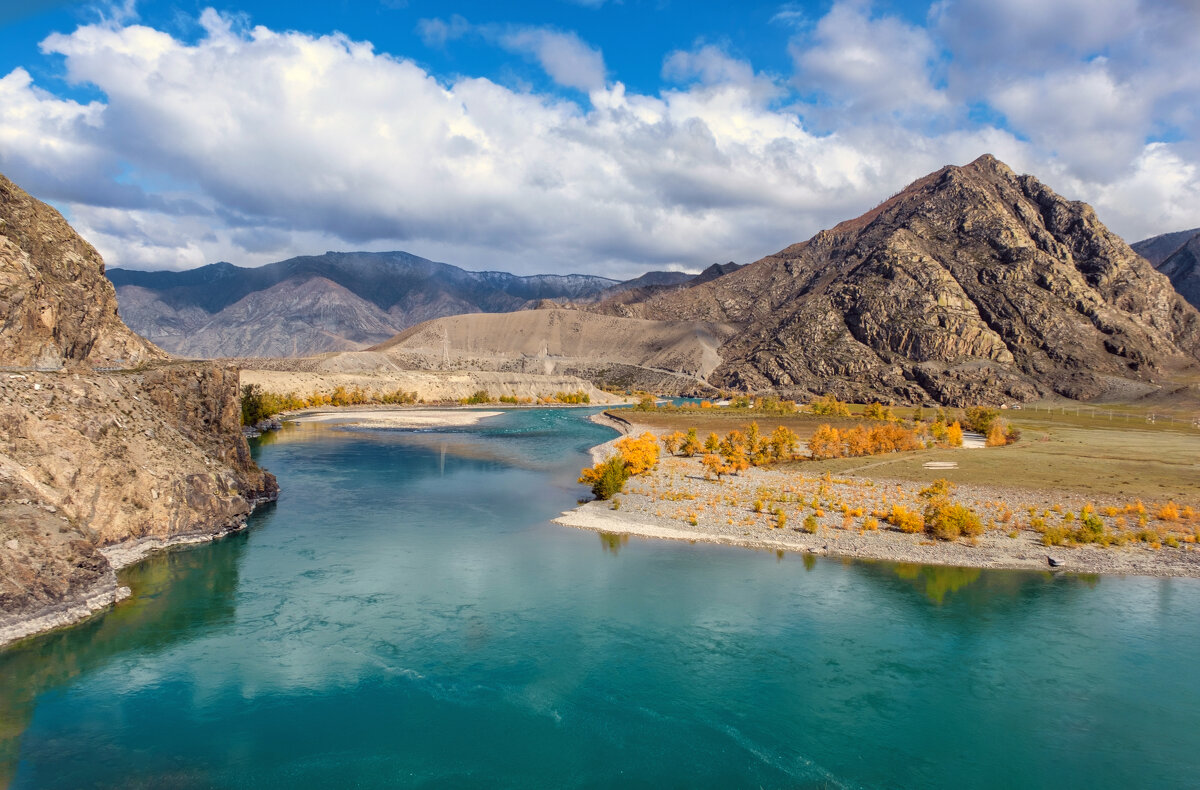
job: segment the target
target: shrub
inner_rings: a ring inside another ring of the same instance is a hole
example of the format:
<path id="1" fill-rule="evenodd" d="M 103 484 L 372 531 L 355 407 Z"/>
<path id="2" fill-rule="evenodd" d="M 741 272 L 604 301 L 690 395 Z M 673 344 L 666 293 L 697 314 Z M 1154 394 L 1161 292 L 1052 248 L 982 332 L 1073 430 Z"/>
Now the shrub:
<path id="1" fill-rule="evenodd" d="M 988 435 L 994 423 L 999 416 L 999 410 L 982 406 L 968 407 L 965 413 L 965 421 L 966 427 L 970 430 L 984 435 Z"/>
<path id="2" fill-rule="evenodd" d="M 920 490 L 919 495 L 923 498 L 929 500 L 948 497 L 953 489 L 953 485 L 948 479 L 940 478 L 935 480 L 927 487 Z"/>
<path id="3" fill-rule="evenodd" d="M 1009 442 L 1005 424 L 1003 420 L 997 419 L 992 423 L 990 428 L 986 434 L 986 446 L 991 447 L 1006 446 Z"/>
<path id="4" fill-rule="evenodd" d="M 486 390 L 480 390 L 473 393 L 470 397 L 461 399 L 461 403 L 465 405 L 473 405 L 486 404 L 491 402 L 491 398 L 489 394 Z"/>
<path id="5" fill-rule="evenodd" d="M 1178 506 L 1173 502 L 1169 502 L 1159 508 L 1155 514 L 1156 518 L 1161 521 L 1177 521 L 1180 517 L 1180 511 Z"/>
<path id="6" fill-rule="evenodd" d="M 886 521 L 904 533 L 917 533 L 923 531 L 925 525 L 923 517 L 920 513 L 910 510 L 902 505 L 894 504 L 890 512 L 886 517 Z"/>
<path id="7" fill-rule="evenodd" d="M 271 415 L 264 412 L 262 389 L 258 384 L 241 386 L 241 424 L 246 425 L 253 425 Z"/>
<path id="8" fill-rule="evenodd" d="M 815 515 L 809 513 L 803 521 L 803 528 L 805 532 L 812 534 L 818 532 L 819 524 Z"/>
<path id="9" fill-rule="evenodd" d="M 1070 539 L 1070 532 L 1064 528 L 1056 527 L 1046 529 L 1043 533 L 1042 541 L 1044 545 L 1053 546 L 1063 545 Z"/>
<path id="10" fill-rule="evenodd" d="M 614 455 L 605 461 L 590 468 L 583 469 L 578 482 L 590 485 L 594 496 L 599 500 L 606 500 L 621 491 L 630 474 L 625 462 L 619 455 Z"/>
<path id="11" fill-rule="evenodd" d="M 942 496 L 930 501 L 924 512 L 925 531 L 932 536 L 944 540 L 953 540 L 961 536 L 975 536 L 983 533 L 983 525 L 977 514 L 970 508 L 958 503 L 954 503 Z"/>

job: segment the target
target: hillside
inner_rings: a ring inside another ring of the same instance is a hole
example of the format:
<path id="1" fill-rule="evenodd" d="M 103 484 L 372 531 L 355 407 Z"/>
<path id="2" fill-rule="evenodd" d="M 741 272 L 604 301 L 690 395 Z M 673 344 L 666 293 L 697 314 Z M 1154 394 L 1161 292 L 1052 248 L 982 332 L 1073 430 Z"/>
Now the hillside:
<path id="1" fill-rule="evenodd" d="M 1131 245 L 1134 250 L 1152 263 L 1156 269 L 1169 278 L 1177 291 L 1195 307 L 1200 308 L 1200 228 L 1156 236 Z"/>
<path id="2" fill-rule="evenodd" d="M 843 398 L 953 403 L 1020 401 L 1053 394 L 1080 399 L 1140 397 L 1195 375 L 1200 348 L 1200 314 L 1173 290 L 1169 281 L 1102 224 L 1088 205 L 1066 200 L 1031 176 L 1019 176 L 987 154 L 968 165 L 946 167 L 919 180 L 868 213 L 711 282 L 660 294 L 624 307 L 625 314 L 650 319 L 667 317 L 736 325 L 739 330 L 718 349 L 723 361 L 708 378 L 720 387 L 793 393 L 832 392 Z"/>
<path id="3" fill-rule="evenodd" d="M 275 480 L 253 463 L 241 432 L 237 371 L 208 364 L 167 363 L 165 354 L 129 330 L 118 318 L 116 299 L 98 254 L 54 211 L 0 176 L 0 368 L 0 543 L 0 644 L 84 617 L 122 597 L 113 568 L 153 548 L 181 541 L 203 540 L 240 526 L 257 503 L 275 497 Z"/>
<path id="4" fill-rule="evenodd" d="M 250 269 L 222 262 L 182 272 L 145 272 L 112 268 L 107 274 L 117 288 L 122 314 L 131 327 L 172 353 L 192 357 L 294 356 L 364 347 L 384 340 L 410 326 L 441 316 L 480 312 L 505 312 L 529 308 L 544 300 L 592 300 L 619 282 L 589 275 L 549 275 L 519 276 L 501 272 L 473 272 L 406 253 L 329 252 L 318 256 L 303 256 Z"/>

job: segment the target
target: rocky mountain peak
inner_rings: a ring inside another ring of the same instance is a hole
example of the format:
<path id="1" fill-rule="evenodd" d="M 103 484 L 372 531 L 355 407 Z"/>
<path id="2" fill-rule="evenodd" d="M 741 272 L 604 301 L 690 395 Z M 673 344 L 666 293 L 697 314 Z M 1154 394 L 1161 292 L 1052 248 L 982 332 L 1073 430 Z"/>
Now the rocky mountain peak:
<path id="1" fill-rule="evenodd" d="M 167 355 L 129 330 L 118 317 L 115 291 L 104 275 L 104 264 L 96 250 L 73 231 L 59 212 L 32 197 L 0 175 L 0 360 L 6 366 L 54 369 L 80 364 L 107 367 L 131 367 Z"/>
<path id="2" fill-rule="evenodd" d="M 714 382 L 736 388 L 835 393 L 842 397 L 951 402 L 1025 400 L 1054 392 L 1076 398 L 1131 397 L 1153 390 L 1200 358 L 1200 315 L 1174 292 L 1169 282 L 1100 222 L 1090 205 L 1065 199 L 1031 175 L 1019 175 L 987 154 L 964 166 L 947 166 L 920 179 L 866 213 L 731 274 L 687 291 L 661 295 L 640 306 L 643 317 L 671 316 L 733 322 L 743 329 L 720 349 L 724 362 L 714 373 Z"/>

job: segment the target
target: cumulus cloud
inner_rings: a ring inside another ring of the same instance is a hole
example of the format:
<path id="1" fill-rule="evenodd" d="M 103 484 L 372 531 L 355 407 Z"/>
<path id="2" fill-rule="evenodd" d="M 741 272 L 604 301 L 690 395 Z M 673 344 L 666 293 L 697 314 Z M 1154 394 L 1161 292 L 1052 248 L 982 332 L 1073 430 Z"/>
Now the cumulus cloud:
<path id="1" fill-rule="evenodd" d="M 872 15 L 870 4 L 847 0 L 835 4 L 817 24 L 813 32 L 796 39 L 792 48 L 798 71 L 797 82 L 802 91 L 825 95 L 839 110 L 860 116 L 884 113 L 923 113 L 944 108 L 948 100 L 932 83 L 931 64 L 938 58 L 938 50 L 926 31 L 894 17 Z"/>
<path id="2" fill-rule="evenodd" d="M 859 213 L 927 171 L 990 152 L 1075 198 L 1093 201 L 1116 230 L 1131 237 L 1200 224 L 1194 213 L 1200 184 L 1193 139 L 1146 142 L 1154 117 L 1191 118 L 1193 85 L 1180 78 L 1150 94 L 1121 53 L 1062 56 L 1053 75 L 1014 70 L 1007 80 L 958 85 L 938 79 L 962 5 L 941 4 L 926 29 L 874 12 L 868 4 L 841 2 L 792 41 L 798 81 L 823 97 L 815 105 L 796 98 L 787 76 L 766 75 L 712 43 L 664 54 L 662 76 L 672 84 L 653 95 L 631 92 L 610 77 L 601 52 L 571 32 L 471 23 L 462 18 L 423 21 L 417 31 L 436 47 L 470 34 L 536 61 L 556 83 L 587 94 L 540 93 L 466 75 L 449 82 L 414 63 L 345 36 L 276 31 L 207 9 L 200 17 L 202 35 L 187 42 L 147 26 L 110 21 L 47 37 L 42 50 L 61 59 L 68 81 L 94 87 L 103 98 L 82 104 L 40 88 L 24 68 L 0 77 L 0 169 L 40 196 L 55 200 L 113 265 L 180 268 L 223 259 L 248 265 L 328 249 L 402 249 L 472 268 L 635 275 L 648 268 L 699 267 L 715 261 L 751 261 Z M 1007 120 L 1001 124 L 954 122 L 954 106 L 978 100 Z M 1171 117 L 1161 112 L 1169 96 L 1185 97 Z M 802 119 L 824 112 L 820 134 Z M 1101 33 L 1080 34 L 1080 53 Z M 1171 47 L 1188 46 L 1190 33 L 1180 32 Z M 931 131 L 931 115 L 950 120 Z M 1154 56 L 1171 63 L 1174 49 Z M 1111 162 L 1089 154 L 1108 150 Z"/>

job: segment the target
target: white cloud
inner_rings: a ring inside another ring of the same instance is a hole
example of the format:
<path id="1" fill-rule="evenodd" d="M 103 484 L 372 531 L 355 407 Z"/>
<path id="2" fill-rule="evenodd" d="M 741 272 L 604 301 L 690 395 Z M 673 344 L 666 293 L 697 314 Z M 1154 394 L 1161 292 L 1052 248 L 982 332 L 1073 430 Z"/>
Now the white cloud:
<path id="1" fill-rule="evenodd" d="M 438 18 L 418 20 L 417 30 L 426 46 L 440 48 L 445 46 L 448 42 L 461 38 L 470 32 L 472 25 L 461 15 L 454 14 L 448 21 Z"/>
<path id="2" fill-rule="evenodd" d="M 501 46 L 513 52 L 524 53 L 535 58 L 548 75 L 558 84 L 587 92 L 603 89 L 606 81 L 606 70 L 602 53 L 584 42 L 577 35 L 541 28 L 515 28 L 499 34 L 497 39 Z"/>
<path id="3" fill-rule="evenodd" d="M 820 19 L 811 35 L 802 36 L 793 43 L 793 53 L 798 69 L 797 82 L 802 91 L 826 95 L 838 110 L 860 116 L 884 113 L 918 114 L 945 108 L 948 100 L 932 83 L 931 65 L 937 58 L 937 50 L 926 31 L 893 17 L 873 16 L 869 3 L 844 0 L 835 4 L 826 16 Z"/>
<path id="4" fill-rule="evenodd" d="M 1181 97 L 1170 118 L 1193 118 L 1195 86 L 1178 76 L 1152 92 L 1122 53 L 1065 57 L 1048 76 L 1022 72 L 970 88 L 937 82 L 951 6 L 943 4 L 929 31 L 873 12 L 864 4 L 840 3 L 792 44 L 804 80 L 819 80 L 830 134 L 814 134 L 801 120 L 814 106 L 780 107 L 788 84 L 708 43 L 665 55 L 661 72 L 675 86 L 653 95 L 634 93 L 609 77 L 601 52 L 572 34 L 545 29 L 471 25 L 460 18 L 419 28 L 434 45 L 471 33 L 536 60 L 557 83 L 588 92 L 586 101 L 507 87 L 469 76 L 447 83 L 415 64 L 344 36 L 275 31 L 208 10 L 200 18 L 204 35 L 189 43 L 143 25 L 104 23 L 47 38 L 43 50 L 62 57 L 68 80 L 97 87 L 104 98 L 84 105 L 41 90 L 23 68 L 0 78 L 0 169 L 41 197 L 56 200 L 113 265 L 175 269 L 222 259 L 248 265 L 329 249 L 400 249 L 473 268 L 636 275 L 647 268 L 698 267 L 717 261 L 756 259 L 859 213 L 926 172 L 991 151 L 1019 171 L 1034 173 L 1069 197 L 1094 201 L 1104 220 L 1129 237 L 1199 224 L 1200 157 L 1191 138 L 1168 144 L 1144 142 L 1168 98 Z M 956 106 L 983 100 L 1026 138 L 984 123 L 955 125 Z M 1182 31 L 1154 57 L 1170 63 L 1192 35 Z M 931 132 L 929 117 L 943 118 L 944 126 Z"/>

